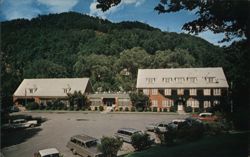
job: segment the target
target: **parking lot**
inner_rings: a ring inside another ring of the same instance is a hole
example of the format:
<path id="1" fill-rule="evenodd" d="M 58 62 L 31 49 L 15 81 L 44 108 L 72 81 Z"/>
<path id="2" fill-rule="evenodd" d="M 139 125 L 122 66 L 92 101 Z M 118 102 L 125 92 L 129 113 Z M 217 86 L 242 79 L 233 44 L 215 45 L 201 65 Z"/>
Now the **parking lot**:
<path id="1" fill-rule="evenodd" d="M 101 138 L 103 136 L 113 136 L 117 129 L 124 127 L 129 127 L 144 130 L 146 125 L 153 122 L 168 121 L 175 119 L 184 118 L 188 115 L 163 114 L 151 113 L 121 113 L 117 114 L 113 113 L 88 113 L 84 112 L 52 113 L 37 113 L 21 113 L 36 116 L 40 116 L 47 119 L 41 126 L 36 127 L 23 130 L 17 130 L 8 134 L 8 137 L 4 136 L 3 140 L 7 140 L 7 146 L 2 149 L 3 157 L 25 157 L 32 156 L 37 150 L 53 147 L 57 148 L 64 156 L 69 157 L 76 157 L 66 146 L 67 143 L 72 135 L 79 134 L 83 133 L 97 138 Z M 125 146 L 124 149 L 128 149 L 130 148 Z"/>

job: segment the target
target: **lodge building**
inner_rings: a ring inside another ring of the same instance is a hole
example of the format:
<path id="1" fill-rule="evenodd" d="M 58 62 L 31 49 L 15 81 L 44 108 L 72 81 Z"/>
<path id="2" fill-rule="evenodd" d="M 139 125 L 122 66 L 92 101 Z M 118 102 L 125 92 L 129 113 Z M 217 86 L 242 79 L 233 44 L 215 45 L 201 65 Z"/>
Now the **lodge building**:
<path id="1" fill-rule="evenodd" d="M 138 92 L 142 92 L 150 97 L 151 103 L 151 107 L 157 107 L 158 111 L 164 108 L 169 110 L 171 106 L 177 105 L 178 111 L 183 111 L 185 106 L 190 106 L 194 109 L 195 108 L 206 108 L 220 104 L 223 97 L 227 96 L 228 88 L 228 84 L 222 68 L 218 67 L 219 68 L 186 68 L 164 69 L 139 69 L 138 72 L 136 88 L 137 88 Z"/>

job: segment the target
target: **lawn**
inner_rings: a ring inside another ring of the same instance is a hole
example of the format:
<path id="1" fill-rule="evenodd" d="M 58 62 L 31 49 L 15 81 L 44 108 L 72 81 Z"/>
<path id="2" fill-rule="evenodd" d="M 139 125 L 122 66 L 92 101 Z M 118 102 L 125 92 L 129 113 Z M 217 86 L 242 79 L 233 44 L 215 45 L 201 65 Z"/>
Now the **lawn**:
<path id="1" fill-rule="evenodd" d="M 242 133 L 226 134 L 210 137 L 205 137 L 196 142 L 192 142 L 180 145 L 170 147 L 164 146 L 157 146 L 150 148 L 150 149 L 139 152 L 135 152 L 128 155 L 125 157 L 165 157 L 163 156 L 172 157 L 247 157 L 248 152 L 249 132 L 247 133 Z"/>

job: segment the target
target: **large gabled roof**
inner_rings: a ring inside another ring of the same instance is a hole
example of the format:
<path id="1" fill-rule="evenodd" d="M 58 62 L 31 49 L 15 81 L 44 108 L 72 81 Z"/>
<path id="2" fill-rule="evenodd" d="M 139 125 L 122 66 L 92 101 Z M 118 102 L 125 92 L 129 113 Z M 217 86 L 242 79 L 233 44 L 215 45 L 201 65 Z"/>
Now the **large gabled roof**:
<path id="1" fill-rule="evenodd" d="M 67 92 L 72 93 L 75 91 L 79 91 L 83 93 L 85 93 L 86 89 L 89 84 L 89 78 L 49 78 L 43 79 L 45 78 L 41 79 L 24 79 L 15 92 L 13 96 L 18 97 L 32 96 L 47 97 L 66 97 L 68 93 L 65 93 L 65 89 Z M 30 90 L 33 90 L 33 93 L 30 92 Z"/>
<path id="2" fill-rule="evenodd" d="M 228 88 L 228 84 L 224 73 L 222 68 L 221 67 L 217 67 L 215 68 L 182 68 L 160 69 L 140 69 L 138 70 L 137 83 L 136 87 L 139 88 Z M 163 78 L 172 78 L 171 82 L 166 82 Z M 183 78 L 182 82 L 177 82 L 178 78 Z M 190 82 L 191 78 L 195 78 L 195 82 Z M 208 80 L 209 78 L 213 78 L 213 82 L 209 82 Z M 147 81 L 150 80 L 151 78 L 151 81 Z"/>

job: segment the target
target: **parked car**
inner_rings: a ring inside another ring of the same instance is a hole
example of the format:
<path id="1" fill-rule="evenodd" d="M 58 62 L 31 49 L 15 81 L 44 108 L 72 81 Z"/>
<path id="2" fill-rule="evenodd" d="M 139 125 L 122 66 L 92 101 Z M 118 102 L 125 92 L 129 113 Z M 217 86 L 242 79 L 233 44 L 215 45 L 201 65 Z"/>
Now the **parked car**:
<path id="1" fill-rule="evenodd" d="M 171 121 L 168 125 L 168 126 L 173 128 L 174 129 L 178 129 L 179 124 L 185 122 L 185 119 L 175 119 Z"/>
<path id="2" fill-rule="evenodd" d="M 217 121 L 218 119 L 219 118 L 212 113 L 207 112 L 205 113 L 201 113 L 198 115 L 193 115 L 193 117 L 199 119 L 199 120 L 208 122 Z"/>
<path id="3" fill-rule="evenodd" d="M 62 156 L 56 148 L 50 148 L 46 149 L 40 150 L 38 152 L 34 154 L 34 157 L 61 157 Z"/>
<path id="4" fill-rule="evenodd" d="M 168 123 L 166 122 L 162 122 L 158 123 L 155 129 L 155 132 L 157 130 L 161 132 L 162 133 L 167 132 Z"/>
<path id="5" fill-rule="evenodd" d="M 38 124 L 37 120 L 30 120 L 28 121 L 24 119 L 15 119 L 17 120 L 12 120 L 14 121 L 10 124 L 12 128 L 16 129 L 20 128 L 24 128 L 33 127 L 37 126 Z"/>
<path id="6" fill-rule="evenodd" d="M 155 131 L 155 129 L 158 125 L 158 123 L 151 123 L 147 125 L 145 126 L 147 127 L 145 127 L 147 131 Z"/>
<path id="7" fill-rule="evenodd" d="M 69 142 L 68 142 L 66 146 L 72 151 L 74 155 L 78 154 L 82 156 L 93 157 L 100 157 L 102 156 L 102 152 L 99 150 L 98 150 L 97 146 L 98 140 L 96 138 L 88 136 L 89 135 L 82 134 L 80 135 L 76 135 L 71 137 Z"/>
<path id="8" fill-rule="evenodd" d="M 131 143 L 132 139 L 131 141 L 132 134 L 133 135 L 137 133 L 142 134 L 143 132 L 139 130 L 132 128 L 120 128 L 122 129 L 117 129 L 119 130 L 115 133 L 115 137 L 119 138 L 124 141 L 130 143 Z"/>

